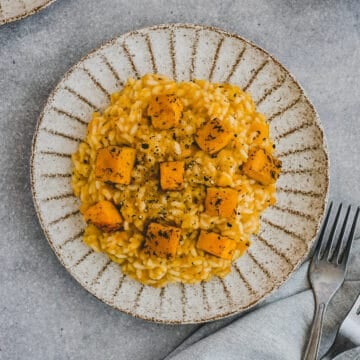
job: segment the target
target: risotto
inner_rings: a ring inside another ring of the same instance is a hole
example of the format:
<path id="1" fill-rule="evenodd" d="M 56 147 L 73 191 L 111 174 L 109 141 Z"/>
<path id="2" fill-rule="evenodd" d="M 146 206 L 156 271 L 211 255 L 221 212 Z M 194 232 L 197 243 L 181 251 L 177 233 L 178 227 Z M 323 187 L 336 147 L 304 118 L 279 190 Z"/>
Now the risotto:
<path id="1" fill-rule="evenodd" d="M 250 236 L 259 231 L 259 218 L 262 211 L 275 202 L 275 183 L 280 171 L 281 163 L 273 155 L 274 146 L 269 136 L 269 127 L 263 115 L 257 112 L 250 95 L 233 85 L 212 83 L 202 80 L 178 83 L 164 76 L 150 73 L 137 80 L 129 79 L 122 90 L 111 95 L 110 105 L 101 113 L 95 112 L 88 126 L 86 137 L 72 157 L 73 167 L 72 185 L 75 195 L 81 199 L 81 212 L 87 222 L 83 241 L 94 250 L 103 252 L 121 266 L 122 271 L 143 284 L 161 287 L 170 282 L 194 283 L 209 280 L 213 276 L 224 277 L 231 269 L 231 264 L 245 252 L 250 245 Z"/>

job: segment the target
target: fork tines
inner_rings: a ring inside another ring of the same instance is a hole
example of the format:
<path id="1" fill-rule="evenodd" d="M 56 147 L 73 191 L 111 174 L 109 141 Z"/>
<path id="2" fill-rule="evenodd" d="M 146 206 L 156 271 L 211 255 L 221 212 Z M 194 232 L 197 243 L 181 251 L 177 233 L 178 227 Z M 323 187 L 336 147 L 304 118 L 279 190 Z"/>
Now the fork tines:
<path id="1" fill-rule="evenodd" d="M 335 217 L 328 236 L 326 236 L 327 229 L 333 206 L 333 202 L 330 202 L 319 237 L 317 246 L 315 252 L 318 260 L 326 260 L 330 262 L 334 262 L 337 264 L 346 264 L 354 237 L 355 233 L 356 225 L 359 215 L 360 207 L 357 207 L 353 218 L 350 230 L 346 231 L 348 222 L 352 208 L 350 204 L 346 210 L 343 210 L 343 205 L 341 202 L 337 209 Z M 342 224 L 339 231 L 339 227 L 338 225 L 341 218 L 342 220 Z"/>

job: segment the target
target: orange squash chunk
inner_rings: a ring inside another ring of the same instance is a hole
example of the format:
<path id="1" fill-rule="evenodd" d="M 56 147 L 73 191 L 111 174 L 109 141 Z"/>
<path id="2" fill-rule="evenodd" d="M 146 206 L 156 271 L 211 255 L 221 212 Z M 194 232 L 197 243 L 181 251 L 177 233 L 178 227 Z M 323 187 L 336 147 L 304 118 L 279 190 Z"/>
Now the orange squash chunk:
<path id="1" fill-rule="evenodd" d="M 198 129 L 195 135 L 195 140 L 199 147 L 206 152 L 211 154 L 215 153 L 219 151 L 227 145 L 230 141 L 232 137 L 232 133 L 227 130 L 219 119 L 214 118 Z"/>
<path id="2" fill-rule="evenodd" d="M 154 96 L 150 101 L 148 108 L 147 113 L 151 118 L 152 126 L 157 129 L 170 129 L 178 126 L 182 114 L 183 106 L 181 100 L 171 93 L 167 95 L 162 95 Z"/>
<path id="3" fill-rule="evenodd" d="M 163 225 L 154 222 L 149 224 L 146 232 L 145 245 L 145 251 L 151 255 L 169 259 L 175 256 L 176 252 L 181 236 L 181 229 L 176 227 Z"/>
<path id="4" fill-rule="evenodd" d="M 231 260 L 233 255 L 236 248 L 236 242 L 228 237 L 222 236 L 216 233 L 212 232 L 201 231 L 200 235 L 197 242 L 197 248 L 216 256 L 224 259 Z"/>
<path id="5" fill-rule="evenodd" d="M 221 188 L 211 187 L 207 189 L 205 201 L 205 205 L 206 213 L 211 216 L 231 217 L 235 215 L 236 208 L 237 204 L 238 193 L 236 190 L 229 188 Z"/>
<path id="6" fill-rule="evenodd" d="M 257 144 L 257 145 L 261 144 L 264 140 L 265 139 L 269 137 L 269 126 L 266 122 L 257 120 L 256 120 L 251 123 L 251 124 L 249 128 L 249 135 L 253 137 L 252 138 L 253 144 Z"/>
<path id="7" fill-rule="evenodd" d="M 162 162 L 160 165 L 160 185 L 163 190 L 179 190 L 183 188 L 184 182 L 184 161 L 173 161 L 171 162 Z"/>
<path id="8" fill-rule="evenodd" d="M 117 230 L 122 226 L 123 220 L 120 214 L 114 204 L 109 201 L 105 200 L 99 202 L 87 209 L 84 213 L 84 217 L 86 221 L 91 223 L 105 232 L 109 232 Z"/>
<path id="9" fill-rule="evenodd" d="M 131 172 L 134 166 L 136 155 L 136 150 L 132 148 L 128 147 L 113 146 L 109 146 L 98 150 L 95 165 L 95 179 L 105 182 L 107 181 L 120 184 L 130 184 L 131 178 Z"/>
<path id="10" fill-rule="evenodd" d="M 262 184 L 263 185 L 268 185 L 276 182 L 279 176 L 281 169 L 281 161 L 277 159 L 263 149 L 259 148 L 251 151 L 249 154 L 247 162 L 243 165 L 242 170 L 244 174 Z"/>

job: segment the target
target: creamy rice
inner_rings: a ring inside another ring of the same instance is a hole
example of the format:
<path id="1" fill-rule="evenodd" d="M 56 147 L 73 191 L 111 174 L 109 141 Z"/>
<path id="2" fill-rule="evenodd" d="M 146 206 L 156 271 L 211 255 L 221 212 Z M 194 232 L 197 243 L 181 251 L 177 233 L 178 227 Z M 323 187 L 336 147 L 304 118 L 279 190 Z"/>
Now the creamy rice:
<path id="1" fill-rule="evenodd" d="M 106 233 L 91 224 L 87 225 L 84 236 L 84 242 L 96 251 L 102 251 L 121 266 L 123 272 L 144 284 L 160 287 L 170 282 L 194 283 L 208 280 L 213 276 L 223 277 L 230 271 L 232 262 L 242 255 L 244 246 L 250 246 L 250 235 L 259 231 L 259 216 L 264 209 L 275 202 L 275 184 L 263 185 L 241 173 L 241 165 L 247 161 L 249 150 L 253 145 L 257 134 L 251 133 L 251 124 L 256 121 L 266 123 L 264 116 L 257 112 L 250 95 L 230 84 L 216 84 L 201 80 L 177 83 L 163 76 L 149 74 L 137 80 L 129 79 L 124 89 L 111 95 L 111 103 L 103 113 L 94 113 L 85 138 L 72 158 L 73 168 L 72 184 L 74 192 L 80 199 L 82 213 L 98 201 L 109 200 L 117 206 L 124 220 L 122 230 Z M 97 150 L 111 145 L 128 146 L 136 149 L 136 164 L 132 171 L 130 185 L 112 184 L 96 180 L 94 173 Z M 163 258 L 150 255 L 144 251 L 144 231 L 148 223 L 153 219 L 181 228 L 181 240 L 174 258 Z M 151 97 L 165 93 L 173 94 L 180 99 L 184 107 L 179 126 L 168 130 L 154 129 L 146 112 Z M 225 148 L 212 155 L 200 150 L 194 141 L 194 135 L 204 122 L 213 118 L 218 118 L 235 135 Z M 206 187 L 231 187 L 238 191 L 236 213 L 230 218 L 208 216 L 204 208 Z M 196 243 L 200 230 L 210 230 L 236 241 L 238 245 L 231 260 L 216 257 L 197 248 Z M 162 191 L 159 185 L 159 162 L 179 160 L 185 161 L 184 189 L 177 191 Z M 272 155 L 274 145 L 269 137 L 261 139 L 261 147 Z"/>

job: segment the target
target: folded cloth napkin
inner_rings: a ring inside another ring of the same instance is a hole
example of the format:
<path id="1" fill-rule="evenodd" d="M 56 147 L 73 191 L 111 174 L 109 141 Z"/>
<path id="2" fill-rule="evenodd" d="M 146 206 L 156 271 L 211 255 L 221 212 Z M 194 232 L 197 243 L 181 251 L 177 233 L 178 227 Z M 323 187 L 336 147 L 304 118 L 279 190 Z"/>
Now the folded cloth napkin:
<path id="1" fill-rule="evenodd" d="M 247 313 L 199 326 L 197 330 L 166 357 L 165 360 L 236 360 L 292 360 L 301 359 L 305 349 L 309 335 L 314 313 L 314 299 L 307 276 L 309 261 L 306 261 L 286 284 L 252 311 Z M 335 337 L 338 327 L 360 292 L 360 238 L 354 241 L 346 279 L 342 287 L 336 294 L 330 304 L 325 315 L 323 334 L 320 350 L 321 357 L 329 349 Z M 338 356 L 336 360 L 360 360 L 360 347 Z"/>

